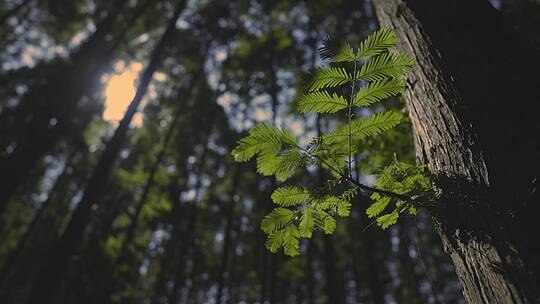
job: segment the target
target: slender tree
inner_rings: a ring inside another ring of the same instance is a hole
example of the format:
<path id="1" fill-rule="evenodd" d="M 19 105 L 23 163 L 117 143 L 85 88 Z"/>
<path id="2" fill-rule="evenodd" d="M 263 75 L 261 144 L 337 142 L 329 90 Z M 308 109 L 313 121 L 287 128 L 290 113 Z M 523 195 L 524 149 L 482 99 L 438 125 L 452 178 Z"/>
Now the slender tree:
<path id="1" fill-rule="evenodd" d="M 0 216 L 19 186 L 23 183 L 40 159 L 54 147 L 62 137 L 68 137 L 72 128 L 85 128 L 99 108 L 91 105 L 86 105 L 80 100 L 84 97 L 91 97 L 100 85 L 100 79 L 102 71 L 108 69 L 119 45 L 124 42 L 125 33 L 141 13 L 139 9 L 123 24 L 124 19 L 117 16 L 125 7 L 127 0 L 115 0 L 106 16 L 97 25 L 96 31 L 76 50 L 68 60 L 57 62 L 45 70 L 48 76 L 46 81 L 39 81 L 21 99 L 18 106 L 12 111 L 3 111 L 0 115 L 2 123 L 10 122 L 0 127 L 6 133 L 1 142 L 2 148 L 9 144 L 15 143 L 15 149 L 6 157 L 0 159 L 0 179 L 4 185 L 0 190 Z M 80 115 L 80 120 L 74 120 L 72 116 L 78 113 L 84 113 L 88 115 Z M 115 23 L 122 29 L 119 33 L 115 28 Z M 109 41 L 109 34 L 117 39 Z"/>
<path id="2" fill-rule="evenodd" d="M 69 257 L 76 252 L 79 246 L 87 224 L 90 218 L 92 204 L 98 205 L 105 186 L 115 161 L 126 138 L 132 118 L 136 113 L 152 79 L 154 73 L 163 59 L 164 50 L 175 30 L 176 21 L 184 8 L 185 1 L 179 1 L 168 23 L 164 33 L 158 42 L 150 57 L 150 61 L 143 72 L 135 95 L 113 136 L 107 145 L 92 174 L 79 203 L 63 234 L 57 242 L 47 258 L 47 262 L 34 281 L 30 298 L 28 303 L 51 303 L 60 284 L 67 267 Z"/>

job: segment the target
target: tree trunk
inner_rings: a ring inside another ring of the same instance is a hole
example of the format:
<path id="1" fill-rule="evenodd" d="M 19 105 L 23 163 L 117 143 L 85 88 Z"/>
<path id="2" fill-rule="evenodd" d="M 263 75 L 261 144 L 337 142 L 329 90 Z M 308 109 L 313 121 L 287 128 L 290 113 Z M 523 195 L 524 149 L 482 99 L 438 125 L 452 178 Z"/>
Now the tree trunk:
<path id="1" fill-rule="evenodd" d="M 504 29 L 497 11 L 486 1 L 464 1 L 376 0 L 374 4 L 381 25 L 395 30 L 401 39 L 400 48 L 413 56 L 416 64 L 408 79 L 405 101 L 412 123 L 418 161 L 428 165 L 429 169 L 442 175 L 439 183 L 444 196 L 431 211 L 446 251 L 450 254 L 463 287 L 465 299 L 470 303 L 535 303 L 539 301 L 537 284 L 539 248 L 538 235 L 526 242 L 523 235 L 533 231 L 534 216 L 538 214 L 538 193 L 534 187 L 539 175 L 539 124 L 533 111 L 538 79 L 534 77 L 523 77 L 524 69 L 535 71 L 539 68 L 538 58 L 510 32 Z M 503 106 L 514 100 L 510 107 Z"/>
<path id="2" fill-rule="evenodd" d="M 230 271 L 228 271 L 228 264 L 231 248 L 235 248 L 231 236 L 234 224 L 235 206 L 235 200 L 234 198 L 237 192 L 238 185 L 240 181 L 238 168 L 233 174 L 232 180 L 233 179 L 229 195 L 229 201 L 226 208 L 226 222 L 222 252 L 220 264 L 218 272 L 217 288 L 217 292 L 216 296 L 215 303 L 218 304 L 222 303 L 222 294 L 223 290 L 226 280 L 230 278 Z M 225 273 L 228 273 L 226 278 Z"/>
<path id="3" fill-rule="evenodd" d="M 306 296 L 308 304 L 316 304 L 315 297 L 315 273 L 314 268 L 315 253 L 316 245 L 313 239 L 309 239 L 307 245 L 307 262 L 306 264 L 307 268 L 306 272 L 307 280 L 307 291 L 306 289 L 307 296 Z"/>
<path id="4" fill-rule="evenodd" d="M 180 0 L 172 17 L 169 21 L 165 32 L 152 52 L 149 64 L 143 72 L 135 95 L 113 136 L 107 145 L 93 172 L 82 197 L 74 213 L 63 234 L 52 251 L 44 268 L 34 281 L 33 288 L 29 303 L 51 303 L 60 284 L 67 267 L 69 257 L 75 253 L 79 247 L 87 224 L 89 220 L 92 205 L 99 206 L 101 196 L 106 185 L 114 164 L 127 135 L 131 121 L 137 111 L 155 71 L 161 62 L 164 49 L 176 29 L 175 24 L 184 7 L 185 1 Z"/>
<path id="5" fill-rule="evenodd" d="M 13 120 L 13 125 L 8 128 L 15 130 L 17 135 L 4 134 L 2 141 L 16 143 L 15 150 L 4 159 L 0 159 L 0 179 L 3 185 L 0 189 L 0 216 L 17 189 L 26 179 L 36 164 L 60 139 L 71 128 L 84 128 L 92 119 L 95 109 L 81 109 L 80 99 L 85 96 L 92 96 L 97 90 L 103 70 L 107 68 L 114 57 L 114 51 L 118 46 L 120 39 L 109 43 L 106 38 L 109 34 L 114 36 L 118 15 L 128 1 L 124 0 L 116 0 L 109 14 L 98 24 L 95 32 L 66 62 L 60 63 L 58 67 L 46 71 L 46 81 L 31 88 L 27 95 L 22 97 L 19 105 L 12 111 L 3 111 L 0 115 L 2 121 Z M 76 120 L 72 118 L 76 112 L 87 112 Z M 137 13 L 123 29 L 124 33 L 138 15 Z M 51 125 L 51 119 L 56 120 L 56 124 Z"/>
<path id="6" fill-rule="evenodd" d="M 324 252 L 325 274 L 325 288 L 327 299 L 327 303 L 338 304 L 345 303 L 344 294 L 345 294 L 341 278 L 341 273 L 337 271 L 336 266 L 338 260 L 336 256 L 335 247 L 333 241 L 332 236 L 324 235 L 323 238 Z"/>
<path id="7" fill-rule="evenodd" d="M 415 269 L 415 262 L 410 255 L 409 250 L 409 244 L 407 224 L 404 220 L 399 226 L 400 229 L 399 234 L 400 235 L 399 246 L 396 254 L 398 260 L 399 266 L 398 270 L 400 281 L 397 297 L 399 303 L 417 304 L 426 303 L 421 293 L 420 288 L 421 283 Z M 437 303 L 437 295 L 434 294 L 436 303 Z"/>

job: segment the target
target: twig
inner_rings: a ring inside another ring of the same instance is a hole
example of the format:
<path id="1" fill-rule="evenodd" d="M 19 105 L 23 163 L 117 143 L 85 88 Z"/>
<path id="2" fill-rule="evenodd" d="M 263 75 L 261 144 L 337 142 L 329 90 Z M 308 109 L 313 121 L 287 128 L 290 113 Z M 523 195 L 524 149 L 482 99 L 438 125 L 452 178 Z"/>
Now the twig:
<path id="1" fill-rule="evenodd" d="M 351 92 L 349 101 L 348 106 L 348 161 L 349 177 L 352 177 L 352 161 L 351 157 L 352 135 L 351 125 L 352 115 L 352 106 L 353 102 L 355 85 L 356 75 L 357 66 L 357 62 L 355 59 L 354 65 L 354 69 L 352 82 L 351 87 Z"/>
<path id="2" fill-rule="evenodd" d="M 368 191 L 373 193 L 377 193 L 395 198 L 405 201 L 410 201 L 412 198 L 406 195 L 400 194 L 394 192 L 376 188 L 365 185 L 357 181 L 348 175 L 344 175 L 325 161 L 318 156 L 312 153 L 306 149 L 296 145 L 297 148 L 304 152 L 308 154 L 308 156 L 312 157 L 318 160 L 325 165 L 331 170 L 337 174 L 338 174 L 340 178 L 344 179 L 350 182 L 359 188 L 363 190 Z"/>

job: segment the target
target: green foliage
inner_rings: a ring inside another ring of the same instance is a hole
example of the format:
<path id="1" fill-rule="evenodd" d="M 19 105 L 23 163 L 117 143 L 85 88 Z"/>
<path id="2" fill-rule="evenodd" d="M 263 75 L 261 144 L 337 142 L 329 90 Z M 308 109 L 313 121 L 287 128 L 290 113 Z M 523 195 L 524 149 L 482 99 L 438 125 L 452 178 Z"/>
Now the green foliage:
<path id="1" fill-rule="evenodd" d="M 302 165 L 303 161 L 303 157 L 297 146 L 297 141 L 290 131 L 286 130 L 282 130 L 268 124 L 263 123 L 250 130 L 249 135 L 238 141 L 238 146 L 231 152 L 237 162 L 245 162 L 257 155 L 257 171 L 265 176 L 275 175 L 279 181 L 285 181 L 295 173 L 296 169 Z"/>
<path id="2" fill-rule="evenodd" d="M 365 119 L 357 119 L 351 121 L 350 125 L 344 125 L 337 130 L 322 137 L 326 142 L 333 143 L 338 143 L 346 141 L 350 135 L 354 140 L 359 140 L 368 137 L 380 134 L 396 126 L 402 119 L 402 115 L 395 112 L 390 111 L 377 114 Z"/>
<path id="3" fill-rule="evenodd" d="M 360 45 L 359 49 L 357 53 L 357 58 L 368 57 L 372 57 L 378 55 L 383 52 L 392 47 L 398 42 L 398 38 L 394 31 L 390 29 L 385 29 L 383 28 L 369 36 Z"/>
<path id="4" fill-rule="evenodd" d="M 345 68 L 331 67 L 329 68 L 323 68 L 319 69 L 315 72 L 314 77 L 309 87 L 309 92 L 317 91 L 323 89 L 330 88 L 334 88 L 340 86 L 349 82 L 353 80 L 353 79 L 346 70 Z"/>
<path id="5" fill-rule="evenodd" d="M 390 53 L 389 52 L 381 54 L 381 55 L 371 59 L 356 72 L 354 79 L 370 81 L 381 81 L 389 79 L 387 78 L 402 79 L 410 70 L 415 61 L 408 55 L 403 53 Z"/>
<path id="6" fill-rule="evenodd" d="M 354 105 L 359 107 L 364 106 L 368 106 L 375 103 L 392 96 L 398 95 L 405 87 L 405 82 L 401 79 L 390 79 L 392 80 L 375 81 L 366 85 L 359 90 L 355 98 Z"/>
<path id="7" fill-rule="evenodd" d="M 400 162 L 395 159 L 393 163 L 381 169 L 376 171 L 378 178 L 375 186 L 379 189 L 392 192 L 410 198 L 409 200 L 405 200 L 381 195 L 378 193 L 372 193 L 371 198 L 375 201 L 366 211 L 369 218 L 376 218 L 377 223 L 381 228 L 385 229 L 396 222 L 400 214 L 405 212 L 411 215 L 416 215 L 418 206 L 425 204 L 437 197 L 437 188 L 433 180 L 435 179 L 427 172 L 426 167 Z M 390 206 L 394 207 L 390 213 L 382 214 Z"/>
<path id="8" fill-rule="evenodd" d="M 272 194 L 271 197 L 274 203 L 280 206 L 289 207 L 297 205 L 302 203 L 309 199 L 309 192 L 305 189 L 292 186 L 294 187 L 284 187 L 276 189 Z"/>
<path id="9" fill-rule="evenodd" d="M 325 113 L 334 113 L 340 110 L 347 108 L 348 104 L 347 100 L 341 96 L 335 93 L 331 95 L 327 92 L 323 91 L 316 91 L 303 96 L 298 100 L 298 111 L 302 113 L 308 112 Z"/>
<path id="10" fill-rule="evenodd" d="M 395 223 L 403 211 L 415 214 L 416 203 L 408 198 L 431 189 L 430 179 L 423 173 L 423 168 L 397 162 L 380 170 L 375 190 L 359 183 L 351 173 L 352 153 L 358 153 L 358 143 L 362 140 L 379 135 L 393 128 L 403 120 L 403 116 L 393 110 L 353 120 L 353 107 L 366 107 L 398 94 L 405 88 L 405 77 L 412 67 L 413 59 L 406 54 L 388 50 L 397 43 L 397 37 L 391 29 L 382 29 L 373 33 L 356 49 L 348 44 L 338 47 L 335 41 L 330 38 L 326 39 L 320 51 L 322 58 L 330 59 L 333 63 L 344 62 L 350 63 L 317 69 L 307 89 L 308 93 L 297 98 L 298 112 L 334 113 L 348 108 L 348 122 L 317 138 L 311 139 L 305 148 L 299 146 L 298 141 L 289 131 L 279 129 L 267 124 L 261 124 L 250 130 L 249 135 L 241 139 L 232 153 L 237 161 L 246 161 L 257 156 L 257 169 L 260 174 L 276 176 L 278 181 L 284 181 L 294 175 L 300 167 L 314 165 L 329 171 L 333 177 L 323 190 L 295 186 L 279 187 L 272 194 L 272 200 L 278 206 L 263 218 L 261 228 L 268 236 L 266 247 L 273 253 L 283 246 L 285 254 L 294 256 L 299 254 L 299 237 L 311 238 L 316 229 L 330 235 L 336 228 L 336 217 L 349 217 L 352 203 L 359 189 L 371 191 L 374 202 L 366 211 L 370 218 L 374 218 L 383 230 Z M 349 96 L 342 96 L 344 84 L 351 87 Z M 343 191 L 341 195 L 335 195 L 338 186 Z M 392 205 L 392 212 L 384 211 Z M 370 58 L 367 62 L 362 58 Z"/>
<path id="11" fill-rule="evenodd" d="M 261 230 L 266 233 L 270 234 L 287 226 L 289 226 L 290 222 L 294 219 L 295 213 L 289 209 L 283 208 L 275 208 L 267 215 L 263 218 L 261 225 Z"/>
<path id="12" fill-rule="evenodd" d="M 336 49 L 336 41 L 330 37 L 325 39 L 320 50 L 321 57 L 325 59 L 330 59 L 334 62 L 343 62 L 341 61 L 354 62 L 362 58 L 367 58 L 379 55 L 383 52 L 387 51 L 387 49 L 393 47 L 398 41 L 397 35 L 390 29 L 380 29 L 369 36 L 361 43 L 359 48 L 355 50 L 347 43 Z"/>

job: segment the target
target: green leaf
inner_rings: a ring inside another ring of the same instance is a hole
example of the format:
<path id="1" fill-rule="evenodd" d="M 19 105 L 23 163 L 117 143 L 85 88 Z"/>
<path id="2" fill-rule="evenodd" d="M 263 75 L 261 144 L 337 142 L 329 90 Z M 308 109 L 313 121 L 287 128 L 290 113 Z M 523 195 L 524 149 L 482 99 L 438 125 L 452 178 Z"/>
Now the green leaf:
<path id="1" fill-rule="evenodd" d="M 329 68 L 321 68 L 317 70 L 309 88 L 309 91 L 316 91 L 321 89 L 330 88 L 336 87 L 347 83 L 352 80 L 351 77 L 344 68 L 331 67 Z"/>
<path id="2" fill-rule="evenodd" d="M 282 230 L 277 230 L 268 235 L 267 239 L 265 244 L 267 249 L 274 253 L 276 253 L 278 250 L 283 244 L 284 231 Z"/>
<path id="3" fill-rule="evenodd" d="M 359 71 L 357 71 L 355 79 L 362 80 L 373 81 L 384 80 L 389 77 L 396 78 L 402 78 L 410 71 L 415 61 L 408 55 L 404 53 L 384 53 L 373 58 L 361 67 Z"/>
<path id="4" fill-rule="evenodd" d="M 343 174 L 345 169 L 345 159 L 347 155 L 348 151 L 345 145 L 331 143 L 325 141 L 324 137 L 320 138 L 321 145 L 318 146 L 314 152 L 317 157 L 315 163 L 327 170 L 330 170 L 331 174 L 337 177 L 341 174 Z M 338 173 L 334 172 L 335 169 Z M 353 149 L 354 152 L 354 146 Z"/>
<path id="5" fill-rule="evenodd" d="M 377 225 L 381 227 L 383 230 L 388 228 L 390 226 L 395 224 L 396 223 L 399 216 L 399 213 L 397 209 L 395 209 L 392 213 L 381 216 L 377 218 Z"/>
<path id="6" fill-rule="evenodd" d="M 269 145 L 261 149 L 257 158 L 257 172 L 266 176 L 274 175 L 279 166 L 279 160 L 276 154 L 280 151 L 280 146 Z"/>
<path id="7" fill-rule="evenodd" d="M 328 92 L 322 91 L 318 91 L 316 92 L 312 92 L 306 95 L 303 95 L 298 101 L 298 111 L 302 113 L 308 112 L 325 113 L 334 113 L 340 110 L 347 108 L 348 104 L 346 99 L 334 93 L 331 96 Z"/>
<path id="8" fill-rule="evenodd" d="M 387 196 L 383 196 L 385 197 L 381 197 L 377 200 L 368 208 L 367 208 L 366 213 L 370 219 L 377 216 L 384 211 L 385 208 L 387 207 L 391 200 L 391 198 Z"/>
<path id="9" fill-rule="evenodd" d="M 293 257 L 299 255 L 299 240 L 300 234 L 298 228 L 294 225 L 289 225 L 284 229 L 283 240 L 284 253 L 289 256 Z"/>
<path id="10" fill-rule="evenodd" d="M 335 231 L 336 225 L 336 221 L 332 216 L 328 215 L 327 216 L 323 218 L 323 232 L 326 234 L 331 234 Z"/>
<path id="11" fill-rule="evenodd" d="M 309 205 L 303 209 L 303 211 L 302 216 L 299 225 L 300 236 L 302 237 L 311 238 L 313 232 L 315 228 L 315 223 L 313 213 L 313 206 Z"/>
<path id="12" fill-rule="evenodd" d="M 263 145 L 264 146 L 269 144 L 265 142 L 261 142 L 257 139 L 249 136 L 241 139 L 237 142 L 237 147 L 234 148 L 231 153 L 237 162 L 244 162 L 249 160 L 257 153 L 263 149 Z"/>
<path id="13" fill-rule="evenodd" d="M 295 206 L 307 201 L 310 197 L 309 191 L 306 189 L 294 186 L 284 187 L 278 188 L 272 193 L 271 197 L 274 203 L 280 206 L 287 207 Z"/>
<path id="14" fill-rule="evenodd" d="M 383 28 L 374 32 L 365 39 L 360 45 L 356 53 L 350 45 L 346 43 L 339 47 L 339 43 L 336 39 L 330 38 L 323 40 L 323 47 L 320 48 L 321 58 L 326 59 L 330 59 L 334 62 L 343 62 L 341 61 L 353 62 L 363 58 L 372 57 L 380 54 L 389 48 L 394 46 L 398 42 L 398 38 L 394 31 L 390 29 Z"/>
<path id="15" fill-rule="evenodd" d="M 394 46 L 398 42 L 398 38 L 394 31 L 390 29 L 385 28 L 381 28 L 368 36 L 360 45 L 359 49 L 357 53 L 356 58 L 369 57 L 375 56 L 385 51 L 389 48 Z"/>
<path id="16" fill-rule="evenodd" d="M 271 252 L 276 253 L 281 246 L 283 246 L 285 254 L 291 256 L 297 256 L 299 253 L 299 240 L 300 234 L 298 228 L 294 225 L 290 225 L 281 230 L 277 230 L 270 234 L 269 235 L 266 241 L 266 246 Z"/>
<path id="17" fill-rule="evenodd" d="M 267 234 L 270 234 L 275 231 L 282 228 L 291 223 L 295 216 L 294 212 L 288 209 L 284 208 L 275 208 L 268 214 L 263 218 L 261 225 L 261 230 Z"/>
<path id="18" fill-rule="evenodd" d="M 314 223 L 316 228 L 323 231 L 326 234 L 332 234 L 334 231 L 336 227 L 336 220 L 329 214 L 323 210 L 319 208 L 315 208 L 314 210 L 313 208 L 313 213 Z"/>
<path id="19" fill-rule="evenodd" d="M 346 190 L 340 195 L 340 197 L 342 200 L 350 202 L 356 195 L 358 191 L 358 187 L 354 187 Z"/>
<path id="20" fill-rule="evenodd" d="M 369 118 L 353 120 L 350 127 L 351 137 L 355 140 L 359 140 L 371 136 L 377 135 L 394 127 L 401 121 L 402 115 L 396 112 L 390 111 L 377 114 L 370 117 Z M 346 141 L 349 135 L 349 126 L 345 125 L 336 131 L 322 137 L 327 143 L 334 143 Z"/>
<path id="21" fill-rule="evenodd" d="M 300 151 L 296 147 L 277 157 L 277 160 L 274 166 L 274 173 L 278 181 L 283 182 L 289 178 L 293 176 L 296 171 L 303 163 L 303 157 Z"/>
<path id="22" fill-rule="evenodd" d="M 338 216 L 343 217 L 349 216 L 350 214 L 351 203 L 348 201 L 335 196 L 326 196 L 318 204 L 320 209 L 326 211 L 330 210 L 336 212 Z"/>
<path id="23" fill-rule="evenodd" d="M 353 62 L 359 59 L 354 52 L 352 47 L 347 43 L 346 43 L 338 50 L 333 58 L 331 58 L 333 62 L 341 62 L 345 61 L 349 62 Z"/>
<path id="24" fill-rule="evenodd" d="M 262 123 L 257 125 L 249 131 L 249 135 L 241 139 L 237 142 L 237 146 L 231 153 L 237 162 L 246 162 L 258 153 L 263 152 L 267 154 L 270 152 L 278 152 L 284 144 L 294 146 L 298 144 L 293 134 L 287 130 L 281 130 L 266 123 Z"/>
<path id="25" fill-rule="evenodd" d="M 355 97 L 354 105 L 359 106 L 368 106 L 374 103 L 378 102 L 391 96 L 397 95 L 402 92 L 405 87 L 405 82 L 400 79 L 392 79 L 390 80 L 386 80 L 376 81 L 368 84 L 360 89 Z"/>

